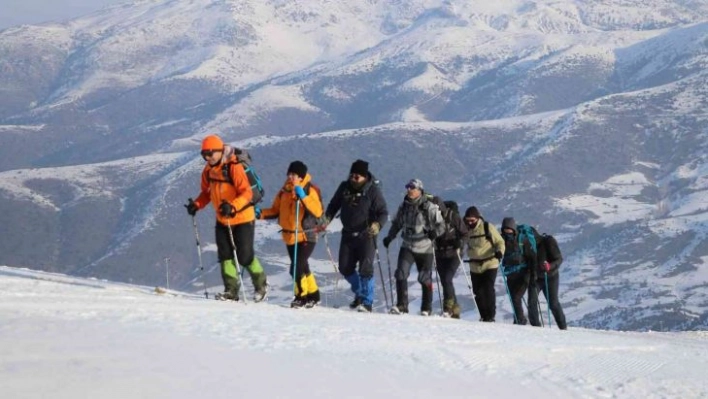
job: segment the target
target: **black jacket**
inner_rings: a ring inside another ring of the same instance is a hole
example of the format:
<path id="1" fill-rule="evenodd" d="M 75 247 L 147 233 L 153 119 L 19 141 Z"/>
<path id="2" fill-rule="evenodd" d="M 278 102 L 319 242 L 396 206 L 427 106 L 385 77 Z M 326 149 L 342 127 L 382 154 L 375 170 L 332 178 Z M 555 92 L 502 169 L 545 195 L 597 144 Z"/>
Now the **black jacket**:
<path id="1" fill-rule="evenodd" d="M 450 258 L 458 256 L 457 250 L 462 247 L 462 241 L 464 236 L 468 234 L 468 228 L 459 214 L 448 208 L 441 209 L 446 229 L 445 233 L 436 239 L 436 257 Z"/>
<path id="2" fill-rule="evenodd" d="M 343 235 L 363 232 L 370 226 L 372 222 L 378 222 L 382 229 L 388 218 L 388 214 L 386 202 L 374 176 L 369 173 L 365 184 L 359 189 L 354 188 L 349 180 L 343 181 L 339 186 L 329 203 L 326 209 L 325 214 L 330 221 L 341 211 L 340 218 L 343 225 Z"/>
<path id="3" fill-rule="evenodd" d="M 558 244 L 555 238 L 551 235 L 543 234 L 541 237 L 541 241 L 538 245 L 538 263 L 539 267 L 547 260 L 550 264 L 549 276 L 552 276 L 558 273 L 559 268 L 563 261 L 563 258 Z M 543 272 L 539 271 L 538 278 L 543 277 Z"/>

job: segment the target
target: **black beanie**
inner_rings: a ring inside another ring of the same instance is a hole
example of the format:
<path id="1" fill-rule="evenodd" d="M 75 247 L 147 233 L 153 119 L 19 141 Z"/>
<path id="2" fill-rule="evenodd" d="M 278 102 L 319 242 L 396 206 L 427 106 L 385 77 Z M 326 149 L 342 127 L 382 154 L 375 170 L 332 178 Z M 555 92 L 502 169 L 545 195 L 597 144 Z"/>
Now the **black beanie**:
<path id="1" fill-rule="evenodd" d="M 470 218 L 474 217 L 475 218 L 480 219 L 481 217 L 479 210 L 474 206 L 472 206 L 468 208 L 465 213 L 465 218 Z"/>
<path id="2" fill-rule="evenodd" d="M 364 161 L 360 159 L 357 159 L 352 165 L 350 170 L 350 174 L 356 174 L 362 176 L 367 176 L 368 174 L 368 162 Z"/>
<path id="3" fill-rule="evenodd" d="M 297 175 L 302 179 L 304 179 L 307 174 L 307 166 L 302 162 L 298 160 L 299 161 L 293 161 L 289 166 L 287 172 L 288 174 L 293 173 Z"/>

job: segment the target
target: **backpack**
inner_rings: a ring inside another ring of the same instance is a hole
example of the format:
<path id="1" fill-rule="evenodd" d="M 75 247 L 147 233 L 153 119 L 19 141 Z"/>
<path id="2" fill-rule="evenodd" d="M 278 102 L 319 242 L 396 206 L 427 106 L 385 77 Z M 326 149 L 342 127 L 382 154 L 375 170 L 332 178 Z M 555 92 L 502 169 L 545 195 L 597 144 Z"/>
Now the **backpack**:
<path id="1" fill-rule="evenodd" d="M 518 224 L 517 227 L 517 233 L 518 237 L 519 249 L 523 252 L 523 242 L 527 238 L 535 255 L 537 252 L 537 241 L 536 239 L 539 235 L 537 231 L 532 226 L 525 224 Z"/>
<path id="2" fill-rule="evenodd" d="M 484 234 L 482 235 L 471 235 L 467 238 L 476 238 L 485 237 L 494 248 L 494 244 L 492 236 L 490 232 L 489 222 L 488 222 L 482 218 L 481 221 L 483 222 Z"/>
<path id="3" fill-rule="evenodd" d="M 324 231 L 327 225 L 327 220 L 324 211 L 320 217 L 315 217 L 305 206 L 304 209 L 305 215 L 302 220 L 301 224 L 306 237 L 307 241 L 312 242 L 317 242 L 317 236 L 320 232 Z M 321 202 L 322 201 L 322 197 L 320 188 L 312 182 L 308 182 L 304 187 L 304 190 L 308 196 L 312 188 L 317 194 Z"/>
<path id="4" fill-rule="evenodd" d="M 252 198 L 248 206 L 252 206 L 257 204 L 263 200 L 265 193 L 261 180 L 252 165 L 252 159 L 249 153 L 244 149 L 233 147 L 234 153 L 237 158 L 237 162 L 228 162 L 222 165 L 222 173 L 224 180 L 230 184 L 233 184 L 233 180 L 230 175 L 230 166 L 233 164 L 241 164 L 249 181 L 253 194 Z"/>
<path id="5" fill-rule="evenodd" d="M 542 234 L 542 241 L 544 251 L 545 249 L 546 260 L 550 262 L 550 263 L 555 262 L 562 258 L 562 254 L 557 241 L 552 235 L 546 234 Z"/>
<path id="6" fill-rule="evenodd" d="M 453 223 L 455 216 L 459 217 L 459 209 L 458 205 L 455 201 L 449 200 L 443 202 L 443 206 L 441 210 L 445 224 L 445 233 L 439 238 L 439 242 L 447 246 L 451 246 L 456 249 L 462 247 L 462 241 L 460 237 L 458 237 L 458 232 Z"/>

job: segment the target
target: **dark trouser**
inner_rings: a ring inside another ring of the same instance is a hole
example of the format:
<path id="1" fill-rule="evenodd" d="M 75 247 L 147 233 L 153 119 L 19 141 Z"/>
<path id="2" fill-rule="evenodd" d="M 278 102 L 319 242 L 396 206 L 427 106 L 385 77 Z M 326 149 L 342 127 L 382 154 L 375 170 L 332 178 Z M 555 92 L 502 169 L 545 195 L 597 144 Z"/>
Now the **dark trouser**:
<path id="1" fill-rule="evenodd" d="M 254 237 L 255 229 L 254 222 L 249 222 L 231 226 L 237 260 L 240 265 L 249 265 L 253 262 L 254 254 Z M 228 226 L 217 223 L 215 229 L 216 242 L 218 254 L 218 258 L 220 262 L 227 260 L 234 259 L 234 249 L 231 244 L 231 239 L 229 233 Z"/>
<path id="2" fill-rule="evenodd" d="M 356 298 L 366 305 L 372 305 L 374 298 L 374 267 L 373 265 L 375 253 L 375 238 L 366 233 L 362 233 L 355 236 L 349 233 L 343 233 L 339 254 L 339 271 L 350 284 L 352 292 L 354 293 Z M 357 274 L 357 262 L 359 269 Z"/>
<path id="3" fill-rule="evenodd" d="M 441 281 L 444 301 L 444 305 L 457 303 L 455 289 L 453 283 L 453 279 L 460 264 L 460 260 L 458 256 L 450 257 L 436 256 L 437 268 Z"/>
<path id="4" fill-rule="evenodd" d="M 255 287 L 265 286 L 265 274 L 261 272 L 254 275 L 251 265 L 254 260 L 254 252 L 253 248 L 255 227 L 254 222 L 250 222 L 229 226 L 217 223 L 215 227 L 215 233 L 218 255 L 225 292 L 237 293 L 241 284 L 238 269 L 238 265 L 246 265 Z M 234 249 L 236 254 L 236 259 L 234 259 Z M 231 236 L 233 237 L 234 248 Z"/>
<path id="5" fill-rule="evenodd" d="M 563 330 L 567 329 L 566 319 L 559 300 L 559 272 L 552 275 L 548 275 L 548 291 L 546 291 L 546 285 L 545 278 L 543 274 L 536 280 L 536 286 L 538 290 L 543 292 L 549 305 L 554 318 L 559 329 Z M 531 299 L 529 299 L 529 308 L 531 305 Z M 530 313 L 528 317 L 532 317 Z"/>
<path id="6" fill-rule="evenodd" d="M 413 263 L 415 263 L 418 271 L 418 281 L 421 285 L 422 291 L 422 297 L 421 310 L 432 311 L 432 275 L 433 253 L 413 253 L 410 249 L 402 247 L 399 252 L 397 266 L 395 273 L 397 292 L 397 307 L 407 309 L 408 305 L 407 280 L 410 274 L 410 269 Z"/>
<path id="7" fill-rule="evenodd" d="M 528 321 L 524 313 L 522 302 L 524 295 L 525 295 L 529 285 L 529 277 L 528 269 L 524 267 L 524 269 L 506 276 L 507 283 L 512 302 L 514 315 L 514 324 L 526 325 Z"/>
<path id="8" fill-rule="evenodd" d="M 473 287 L 473 292 L 475 296 L 475 301 L 479 310 L 482 321 L 491 322 L 495 321 L 496 307 L 496 303 L 495 282 L 498 269 L 494 268 L 495 269 L 489 269 L 481 273 L 470 273 Z"/>
<path id="9" fill-rule="evenodd" d="M 295 245 L 287 245 L 287 250 L 290 260 L 290 276 L 293 276 L 293 267 L 295 267 L 295 274 L 294 279 L 296 282 L 297 288 L 296 292 L 307 294 L 307 290 L 303 290 L 302 283 L 303 278 L 308 277 L 311 273 L 309 266 L 309 258 L 313 252 L 315 247 L 315 242 L 301 242 L 297 244 L 297 259 L 294 263 L 295 249 Z"/>
<path id="10" fill-rule="evenodd" d="M 373 264 L 374 260 L 375 252 L 374 238 L 365 233 L 357 236 L 352 236 L 344 233 L 340 244 L 339 255 L 339 271 L 344 276 L 348 276 L 356 272 L 356 267 L 358 262 L 359 268 L 358 272 L 361 277 L 368 278 L 373 277 L 374 273 L 374 268 Z"/>

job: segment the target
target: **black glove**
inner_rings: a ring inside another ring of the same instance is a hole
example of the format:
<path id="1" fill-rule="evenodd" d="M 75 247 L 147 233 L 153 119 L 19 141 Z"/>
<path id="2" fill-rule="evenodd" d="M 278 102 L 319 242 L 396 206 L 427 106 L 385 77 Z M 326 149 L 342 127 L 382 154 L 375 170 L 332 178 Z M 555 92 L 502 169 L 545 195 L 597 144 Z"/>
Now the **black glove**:
<path id="1" fill-rule="evenodd" d="M 496 252 L 495 250 L 494 256 L 496 259 L 501 260 L 502 260 L 503 256 L 502 252 L 497 250 Z"/>
<path id="2" fill-rule="evenodd" d="M 383 239 L 383 243 L 384 247 L 388 248 L 391 242 L 392 240 L 393 242 L 393 238 L 392 238 L 388 236 Z"/>
<path id="3" fill-rule="evenodd" d="M 219 207 L 219 213 L 220 213 L 222 217 L 226 217 L 230 218 L 234 216 L 235 216 L 236 212 L 235 208 L 232 205 L 225 201 L 223 201 Z"/>
<path id="4" fill-rule="evenodd" d="M 437 237 L 437 232 L 435 230 L 431 230 L 427 232 L 427 236 L 431 241 L 435 241 L 435 240 Z"/>
<path id="5" fill-rule="evenodd" d="M 189 202 L 183 206 L 187 209 L 188 214 L 191 216 L 195 216 L 198 210 L 198 207 L 191 197 L 190 199 L 189 197 L 188 201 Z"/>

